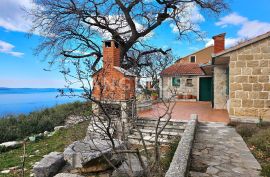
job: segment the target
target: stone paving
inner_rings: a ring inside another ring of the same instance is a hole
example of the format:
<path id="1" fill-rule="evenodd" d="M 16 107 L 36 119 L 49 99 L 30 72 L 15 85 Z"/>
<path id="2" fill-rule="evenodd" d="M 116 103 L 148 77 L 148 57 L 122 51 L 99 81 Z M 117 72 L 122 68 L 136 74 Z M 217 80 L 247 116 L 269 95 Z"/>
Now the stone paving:
<path id="1" fill-rule="evenodd" d="M 225 125 L 220 123 L 200 123 L 197 129 L 191 157 L 191 164 L 189 176 L 192 177 L 258 177 L 260 173 L 261 167 L 250 151 L 240 135 L 236 132 L 234 128 Z"/>

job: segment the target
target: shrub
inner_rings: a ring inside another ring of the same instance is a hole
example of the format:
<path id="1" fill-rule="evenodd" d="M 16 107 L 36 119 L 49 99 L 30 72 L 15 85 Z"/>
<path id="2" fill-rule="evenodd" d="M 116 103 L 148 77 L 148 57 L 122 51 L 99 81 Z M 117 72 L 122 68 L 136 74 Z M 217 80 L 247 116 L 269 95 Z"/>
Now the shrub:
<path id="1" fill-rule="evenodd" d="M 165 157 L 166 158 L 162 159 L 161 164 L 162 162 L 163 169 L 167 171 L 169 169 L 170 165 L 170 164 L 172 161 L 174 155 L 179 143 L 179 139 L 178 139 L 174 141 L 169 145 L 169 149 L 168 151 L 165 155 Z"/>
<path id="2" fill-rule="evenodd" d="M 252 136 L 254 134 L 259 131 L 259 126 L 258 128 L 256 124 L 240 124 L 236 126 L 236 131 L 244 138 L 248 138 Z"/>
<path id="3" fill-rule="evenodd" d="M 151 96 L 158 96 L 158 93 L 157 92 L 153 92 L 152 91 Z"/>
<path id="4" fill-rule="evenodd" d="M 263 129 L 259 131 L 259 132 L 255 134 L 248 140 L 249 144 L 250 144 L 256 148 L 256 150 L 258 150 L 264 153 L 262 155 L 269 158 L 270 156 L 270 128 L 266 129 Z"/>
<path id="5" fill-rule="evenodd" d="M 270 164 L 263 164 L 262 167 L 261 176 L 270 177 Z"/>
<path id="6" fill-rule="evenodd" d="M 66 118 L 70 115 L 89 115 L 91 111 L 91 104 L 87 103 L 77 102 L 73 102 L 75 103 L 70 103 L 66 104 L 58 105 L 52 108 L 48 108 L 38 111 L 33 112 L 27 115 L 22 115 L 14 116 L 14 115 L 3 117 L 5 118 L 0 118 L 0 143 L 8 141 L 19 140 L 17 139 L 22 139 L 33 134 L 37 134 L 46 131 L 52 131 L 55 126 L 63 125 Z"/>

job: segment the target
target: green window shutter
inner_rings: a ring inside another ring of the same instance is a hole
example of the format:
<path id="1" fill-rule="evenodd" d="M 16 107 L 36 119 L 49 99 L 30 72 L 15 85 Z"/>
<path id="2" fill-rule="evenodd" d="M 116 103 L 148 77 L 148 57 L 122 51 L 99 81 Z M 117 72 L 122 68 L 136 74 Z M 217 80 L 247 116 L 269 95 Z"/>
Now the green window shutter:
<path id="1" fill-rule="evenodd" d="M 180 86 L 180 78 L 176 77 L 172 77 L 172 86 Z"/>

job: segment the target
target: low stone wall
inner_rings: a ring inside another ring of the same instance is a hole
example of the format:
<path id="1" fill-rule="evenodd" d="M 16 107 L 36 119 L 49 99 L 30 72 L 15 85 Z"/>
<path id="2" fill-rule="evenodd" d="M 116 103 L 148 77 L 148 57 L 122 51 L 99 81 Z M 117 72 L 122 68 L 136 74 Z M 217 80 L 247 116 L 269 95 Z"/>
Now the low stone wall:
<path id="1" fill-rule="evenodd" d="M 192 116 L 191 114 L 191 119 L 188 123 L 185 130 L 180 142 L 179 143 L 175 153 L 172 161 L 170 165 L 169 169 L 166 174 L 165 177 L 186 177 L 188 174 L 189 168 L 190 156 L 194 139 L 195 135 L 195 132 L 198 120 L 198 115 L 194 114 Z"/>

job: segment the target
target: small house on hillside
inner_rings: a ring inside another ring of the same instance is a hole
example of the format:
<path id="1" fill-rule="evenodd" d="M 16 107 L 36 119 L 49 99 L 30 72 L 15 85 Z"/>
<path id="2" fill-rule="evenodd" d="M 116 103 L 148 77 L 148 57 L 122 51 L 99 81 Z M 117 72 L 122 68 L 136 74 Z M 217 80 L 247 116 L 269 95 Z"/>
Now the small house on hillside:
<path id="1" fill-rule="evenodd" d="M 160 82 L 160 97 L 167 99 L 171 97 L 172 95 L 176 95 L 178 99 L 193 99 L 201 101 L 211 101 L 213 96 L 212 89 L 212 73 L 211 68 L 206 68 L 208 67 L 201 68 L 202 65 L 206 65 L 211 63 L 212 58 L 212 54 L 216 51 L 222 46 L 224 51 L 224 38 L 225 34 L 221 34 L 214 37 L 216 42 L 214 46 L 210 46 L 195 52 L 177 60 L 173 65 L 167 68 L 161 72 L 160 77 L 161 75 Z"/>

